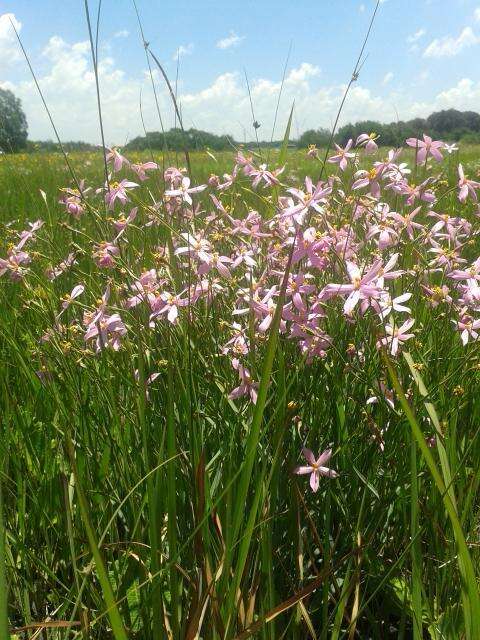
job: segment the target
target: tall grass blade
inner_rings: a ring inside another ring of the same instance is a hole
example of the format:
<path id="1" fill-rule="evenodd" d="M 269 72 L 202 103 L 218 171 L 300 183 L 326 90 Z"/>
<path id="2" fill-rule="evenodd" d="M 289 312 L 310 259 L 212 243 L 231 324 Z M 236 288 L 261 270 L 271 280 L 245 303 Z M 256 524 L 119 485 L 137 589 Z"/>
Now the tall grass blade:
<path id="1" fill-rule="evenodd" d="M 0 640 L 9 640 L 10 637 L 8 621 L 8 587 L 6 579 L 5 562 L 5 549 L 6 539 L 3 509 L 4 511 L 3 496 L 3 460 L 0 469 Z"/>
<path id="2" fill-rule="evenodd" d="M 395 390 L 398 396 L 403 410 L 412 430 L 413 435 L 424 458 L 433 480 L 441 496 L 449 518 L 451 522 L 458 552 L 458 566 L 461 577 L 461 588 L 467 638 L 473 640 L 480 638 L 480 600 L 474 568 L 458 516 L 455 504 L 450 497 L 450 492 L 446 486 L 429 448 L 426 443 L 425 438 L 418 421 L 406 397 L 393 365 L 387 355 L 383 353 L 385 363 Z"/>
<path id="3" fill-rule="evenodd" d="M 96 540 L 93 528 L 91 523 L 88 504 L 79 478 L 74 449 L 71 438 L 67 435 L 65 446 L 67 455 L 70 461 L 75 482 L 75 487 L 79 502 L 80 511 L 89 544 L 95 563 L 96 570 L 101 587 L 107 611 L 115 640 L 127 640 L 127 635 L 118 609 L 105 565 Z"/>
<path id="4" fill-rule="evenodd" d="M 410 448 L 411 501 L 410 505 L 411 515 L 411 538 L 412 544 L 411 548 L 412 568 L 412 585 L 413 635 L 414 640 L 422 640 L 423 635 L 422 630 L 422 587 L 421 574 L 422 562 L 419 519 L 419 493 L 418 486 L 419 482 L 417 464 L 417 446 L 414 438 L 412 438 Z"/>

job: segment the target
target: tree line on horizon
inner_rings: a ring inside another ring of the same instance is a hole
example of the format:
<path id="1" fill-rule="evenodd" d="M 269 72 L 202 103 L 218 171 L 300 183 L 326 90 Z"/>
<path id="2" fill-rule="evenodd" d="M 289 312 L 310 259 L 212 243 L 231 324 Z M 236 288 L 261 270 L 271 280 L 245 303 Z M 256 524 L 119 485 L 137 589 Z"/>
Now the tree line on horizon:
<path id="1" fill-rule="evenodd" d="M 415 118 L 411 120 L 386 123 L 370 120 L 347 124 L 340 127 L 334 137 L 334 142 L 344 146 L 350 138 L 354 140 L 362 133 L 375 133 L 378 137 L 378 144 L 397 147 L 402 145 L 407 137 L 418 137 L 424 132 L 436 139 L 441 139 L 449 142 L 480 143 L 480 114 L 473 111 L 461 111 L 454 108 L 433 113 L 426 118 Z M 158 150 L 189 151 L 210 149 L 216 151 L 233 149 L 241 143 L 228 134 L 219 135 L 193 128 L 184 131 L 177 126 L 167 131 L 152 131 L 143 136 L 137 136 L 126 144 L 123 148 L 130 151 Z M 60 150 L 60 145 L 50 140 L 44 141 L 32 141 L 28 139 L 28 130 L 27 121 L 20 102 L 11 91 L 0 88 L 0 151 L 5 153 L 20 151 L 33 152 L 38 151 L 51 152 Z M 305 148 L 310 146 L 325 147 L 330 143 L 331 132 L 328 128 L 320 128 L 306 131 L 290 143 L 292 147 Z M 62 144 L 65 151 L 85 151 L 98 149 L 98 145 L 80 141 L 70 141 Z M 279 147 L 282 143 L 281 139 L 274 141 L 251 141 L 242 143 L 250 147 Z"/>
<path id="2" fill-rule="evenodd" d="M 386 123 L 370 120 L 346 124 L 339 128 L 334 138 L 335 143 L 344 146 L 351 137 L 354 141 L 361 133 L 375 133 L 378 137 L 377 144 L 394 147 L 402 146 L 407 138 L 420 136 L 424 133 L 436 139 L 441 139 L 450 142 L 461 142 L 469 144 L 480 144 L 480 114 L 472 111 L 462 111 L 450 109 L 433 113 L 426 118 L 416 118 L 411 120 Z M 178 151 L 201 151 L 207 149 L 214 151 L 232 150 L 241 144 L 253 148 L 280 147 L 283 140 L 263 141 L 249 141 L 241 143 L 228 134 L 219 135 L 193 128 L 184 131 L 177 127 L 164 132 L 158 131 L 149 132 L 145 135 L 135 137 L 122 148 L 126 151 L 163 150 Z M 306 130 L 299 138 L 290 142 L 290 146 L 303 149 L 313 145 L 319 148 L 328 146 L 331 136 L 331 131 L 325 128 Z M 87 143 L 65 143 L 66 150 L 71 151 L 89 149 L 93 151 L 96 147 Z M 54 142 L 37 142 L 37 149 L 51 151 L 59 146 Z"/>

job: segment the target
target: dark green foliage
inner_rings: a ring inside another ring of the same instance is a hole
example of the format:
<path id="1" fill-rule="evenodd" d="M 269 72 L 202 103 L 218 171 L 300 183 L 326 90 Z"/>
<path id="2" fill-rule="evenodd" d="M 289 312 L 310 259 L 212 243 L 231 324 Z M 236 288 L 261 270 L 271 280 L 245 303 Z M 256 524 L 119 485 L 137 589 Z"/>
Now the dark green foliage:
<path id="1" fill-rule="evenodd" d="M 139 136 L 130 141 L 125 148 L 127 150 L 134 150 L 139 151 L 149 149 L 166 149 L 175 151 L 192 150 L 201 150 L 207 148 L 215 150 L 223 150 L 231 148 L 235 145 L 233 138 L 228 135 L 219 136 L 211 133 L 191 128 L 185 131 L 177 127 L 165 132 L 147 132 L 146 136 Z"/>
<path id="2" fill-rule="evenodd" d="M 29 152 L 61 152 L 60 146 L 58 143 L 51 140 L 41 141 L 33 141 L 29 140 L 25 149 Z M 81 151 L 93 151 L 100 148 L 96 145 L 81 141 L 69 141 L 61 143 L 63 148 L 66 152 Z"/>
<path id="3" fill-rule="evenodd" d="M 298 140 L 297 145 L 300 148 L 305 148 L 311 145 L 314 145 L 318 147 L 323 147 L 328 145 L 332 133 L 328 130 L 323 128 L 320 128 L 316 130 L 311 129 L 306 131 L 302 134 Z"/>
<path id="4" fill-rule="evenodd" d="M 26 117 L 22 109 L 21 102 L 9 89 L 0 89 L 0 150 L 4 152 L 14 152 L 26 148 L 28 129 Z"/>
<path id="5" fill-rule="evenodd" d="M 418 137 L 425 133 L 436 139 L 441 139 L 449 142 L 463 140 L 468 136 L 466 141 L 474 143 L 480 135 L 480 114 L 470 111 L 464 112 L 452 109 L 432 113 L 427 119 L 417 118 L 407 121 L 399 121 L 386 124 L 374 121 L 364 121 L 345 125 L 340 128 L 336 136 L 336 141 L 343 146 L 351 137 L 354 141 L 359 134 L 374 132 L 378 134 L 378 143 L 382 145 L 397 146 L 404 144 L 405 139 L 411 137 Z"/>

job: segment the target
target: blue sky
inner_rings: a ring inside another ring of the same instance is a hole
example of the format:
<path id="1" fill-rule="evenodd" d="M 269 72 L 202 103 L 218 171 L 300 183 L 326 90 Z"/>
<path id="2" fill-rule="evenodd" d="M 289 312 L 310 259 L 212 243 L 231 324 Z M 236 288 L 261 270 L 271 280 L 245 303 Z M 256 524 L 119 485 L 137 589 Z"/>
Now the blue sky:
<path id="1" fill-rule="evenodd" d="M 295 98 L 295 134 L 311 127 L 332 125 L 344 85 L 348 80 L 375 4 L 374 0 L 305 0 L 221 2 L 216 0 L 137 0 L 147 39 L 173 79 L 176 71 L 175 53 L 181 48 L 178 92 L 186 126 L 195 126 L 220 133 L 231 133 L 240 140 L 253 135 L 249 101 L 244 78 L 245 68 L 251 85 L 255 114 L 263 138 L 269 139 L 285 60 L 291 42 L 292 47 L 280 109 L 279 133 Z M 366 51 L 368 57 L 342 116 L 343 121 L 371 118 L 387 121 L 425 115 L 439 108 L 480 109 L 480 0 L 383 0 Z M 51 129 L 13 35 L 9 19 L 16 24 L 63 138 L 98 141 L 99 137 L 83 0 L 0 0 L 0 85 L 12 89 L 23 101 L 33 139 L 52 138 Z M 147 67 L 131 0 L 103 0 L 100 33 L 101 83 L 107 141 L 120 144 L 143 131 L 139 106 L 141 96 L 144 120 L 148 130 L 159 128 Z M 173 124 L 173 112 L 163 85 L 155 74 L 165 126 Z M 91 15 L 96 15 L 97 0 L 90 0 Z"/>

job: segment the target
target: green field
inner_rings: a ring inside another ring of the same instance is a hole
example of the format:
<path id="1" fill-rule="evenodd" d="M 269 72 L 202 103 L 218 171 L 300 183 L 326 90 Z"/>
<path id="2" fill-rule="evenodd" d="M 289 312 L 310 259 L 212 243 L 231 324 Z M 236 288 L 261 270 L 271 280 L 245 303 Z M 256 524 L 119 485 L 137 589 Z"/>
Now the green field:
<path id="1" fill-rule="evenodd" d="M 102 152 L 68 154 L 75 181 L 61 154 L 0 155 L 0 259 L 27 250 L 29 261 L 4 273 L 0 280 L 1 418 L 1 494 L 5 545 L 0 550 L 0 615 L 6 606 L 13 638 L 245 639 L 430 638 L 434 640 L 480 639 L 480 492 L 480 349 L 473 332 L 464 346 L 457 325 L 480 317 L 473 283 L 469 298 L 450 272 L 469 268 L 480 255 L 478 208 L 472 197 L 462 204 L 457 197 L 458 161 L 472 180 L 479 180 L 480 149 L 471 145 L 437 162 L 415 166 L 412 148 L 398 159 L 410 166 L 409 183 L 416 186 L 429 176 L 436 203 L 412 200 L 382 184 L 382 201 L 402 217 L 420 207 L 411 238 L 397 218 L 383 218 L 375 199 L 352 187 L 355 172 L 328 163 L 323 178 L 334 176 L 321 212 L 310 211 L 300 231 L 314 226 L 318 264 L 288 258 L 298 232 L 279 217 L 290 187 L 302 188 L 305 175 L 318 178 L 322 164 L 290 149 L 278 185 L 254 188 L 242 171 L 230 189 L 192 194 L 195 207 L 165 196 L 162 168 L 186 166 L 183 154 L 131 154 L 130 163 L 155 160 L 161 169 L 128 193 L 129 204 L 105 207 Z M 374 305 L 347 314 L 338 291 L 320 294 L 330 283 L 350 283 L 347 262 L 357 263 L 362 276 L 380 260 L 384 266 L 395 253 L 401 274 L 390 281 L 379 268 L 373 282 L 394 298 L 408 291 L 414 334 L 394 353 L 385 333 L 387 320 L 395 330 L 407 317 L 395 308 L 380 318 Z M 233 171 L 234 153 L 191 153 L 192 186 Z M 318 491 L 310 491 L 309 476 L 295 474 L 305 445 L 317 454 L 331 447 L 330 467 L 339 477 L 320 477 Z M 82 179 L 87 189 L 78 220 L 58 201 Z M 193 250 L 181 253 L 187 231 L 210 243 L 208 267 Z M 254 264 L 226 262 L 231 278 L 218 269 L 218 256 L 237 257 L 250 251 Z M 283 164 L 283 151 L 264 151 L 252 163 Z M 17 251 L 20 234 L 39 218 L 45 223 Z M 115 224 L 135 206 L 138 214 L 119 236 Z M 233 228 L 253 211 L 259 214 L 244 236 Z M 170 295 L 179 297 L 177 322 L 168 321 L 163 304 L 174 305 Z M 61 623 L 39 635 L 31 624 L 47 620 Z M 139 277 L 153 269 L 155 284 L 140 290 Z M 136 177 L 125 165 L 109 183 Z M 375 228 L 392 230 L 386 245 L 381 245 Z M 107 324 L 118 313 L 122 326 L 109 334 Z M 372 159 L 361 151 L 359 168 L 371 169 Z M 447 262 L 433 262 L 436 243 Z M 307 279 L 283 281 L 284 270 Z M 85 288 L 74 300 L 67 297 L 79 285 Z M 312 320 L 293 293 L 299 290 Z M 224 210 L 215 209 L 211 193 L 221 201 Z M 384 159 L 387 149 L 380 149 L 373 160 Z M 243 377 L 235 357 L 250 372 Z M 228 395 L 240 384 L 243 395 Z M 137 294 L 139 305 L 127 303 Z"/>

